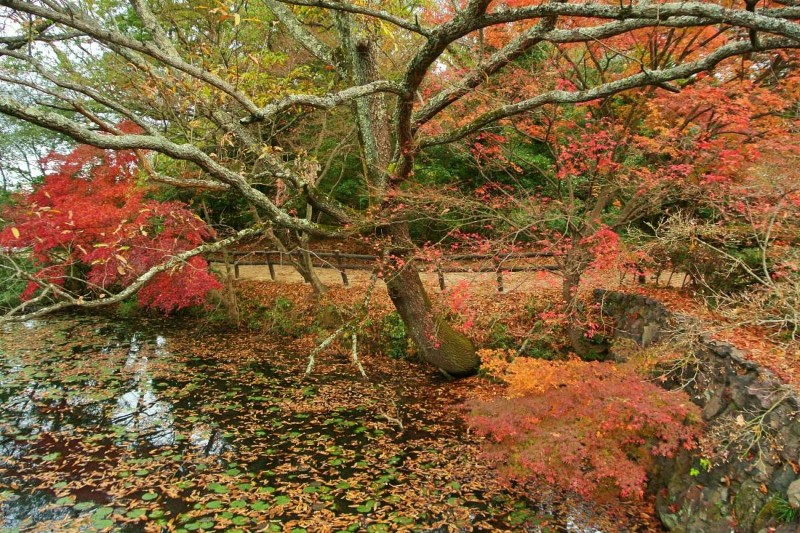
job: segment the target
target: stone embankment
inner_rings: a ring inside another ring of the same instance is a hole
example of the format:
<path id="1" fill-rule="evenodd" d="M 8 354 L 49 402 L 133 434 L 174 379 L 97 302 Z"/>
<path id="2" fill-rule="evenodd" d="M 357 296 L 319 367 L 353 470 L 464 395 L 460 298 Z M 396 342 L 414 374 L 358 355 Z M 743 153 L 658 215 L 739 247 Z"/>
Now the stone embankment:
<path id="1" fill-rule="evenodd" d="M 601 303 L 604 315 L 613 319 L 615 336 L 631 339 L 644 346 L 656 343 L 669 343 L 677 358 L 659 370 L 664 385 L 672 389 L 683 388 L 703 411 L 713 449 L 707 446 L 661 462 L 652 476 L 651 488 L 657 497 L 657 510 L 663 523 L 670 531 L 692 533 L 766 532 L 795 533 L 800 531 L 800 401 L 796 390 L 784 383 L 770 371 L 747 360 L 743 352 L 730 344 L 713 340 L 696 318 L 672 313 L 659 302 L 644 296 L 596 289 L 593 297 Z"/>

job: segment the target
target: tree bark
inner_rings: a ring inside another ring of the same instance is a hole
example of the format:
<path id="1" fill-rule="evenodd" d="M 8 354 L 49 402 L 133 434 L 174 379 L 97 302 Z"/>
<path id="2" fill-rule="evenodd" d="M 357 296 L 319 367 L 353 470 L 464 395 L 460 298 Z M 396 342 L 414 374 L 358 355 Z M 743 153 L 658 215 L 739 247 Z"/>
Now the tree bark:
<path id="1" fill-rule="evenodd" d="M 264 232 L 267 237 L 280 252 L 286 254 L 288 260 L 305 281 L 311 285 L 316 294 L 320 295 L 325 293 L 328 289 L 326 285 L 319 279 L 306 247 L 307 241 L 307 236 L 305 237 L 306 241 L 301 252 L 301 258 L 298 262 L 290 253 L 287 244 L 290 240 L 289 232 L 286 230 L 277 234 L 272 229 L 268 229 Z M 249 208 L 254 218 L 258 223 L 262 222 L 258 211 L 254 205 L 250 203 Z"/>
<path id="2" fill-rule="evenodd" d="M 387 276 L 386 282 L 389 295 L 405 325 L 407 335 L 414 341 L 424 359 L 437 367 L 448 375 L 455 377 L 474 374 L 480 366 L 480 360 L 472 343 L 464 334 L 457 331 L 445 320 L 434 312 L 414 262 L 413 258 L 404 257 L 404 264 Z M 408 225 L 404 222 L 391 225 L 389 232 L 397 254 L 399 250 L 407 250 L 413 245 L 408 234 Z"/>
<path id="3" fill-rule="evenodd" d="M 311 261 L 310 255 L 305 247 L 301 247 L 300 258 L 295 258 L 291 253 L 289 246 L 293 246 L 291 242 L 291 237 L 288 230 L 282 230 L 277 233 L 271 229 L 264 232 L 279 251 L 283 253 L 291 264 L 304 280 L 305 282 L 310 284 L 315 292 L 320 295 L 326 293 L 328 288 L 319 278 L 317 274 L 316 269 Z"/>
<path id="4" fill-rule="evenodd" d="M 453 328 L 444 318 L 434 313 L 410 252 L 415 247 L 409 235 L 407 221 L 389 223 L 386 231 L 391 238 L 391 247 L 395 255 L 401 255 L 405 260 L 404 265 L 387 276 L 386 282 L 389 295 L 403 322 L 408 336 L 415 342 L 424 359 L 450 376 L 462 376 L 475 373 L 480 364 L 475 348 L 467 337 Z M 353 106 L 359 134 L 359 140 L 363 154 L 371 206 L 384 204 L 392 172 L 394 153 L 390 127 L 392 123 L 383 95 L 377 94 L 358 98 Z M 359 85 L 369 83 L 378 79 L 378 48 L 372 37 L 363 30 L 357 35 L 350 14 L 336 13 L 336 24 L 351 82 Z"/>
<path id="5" fill-rule="evenodd" d="M 586 336 L 586 330 L 584 326 L 585 315 L 582 309 L 578 291 L 582 275 L 585 271 L 584 262 L 581 258 L 574 257 L 578 254 L 572 250 L 567 253 L 563 270 L 562 297 L 564 303 L 565 323 L 566 334 L 572 348 L 579 357 L 584 360 L 604 360 L 609 348 L 606 343 L 599 344 L 591 342 Z"/>

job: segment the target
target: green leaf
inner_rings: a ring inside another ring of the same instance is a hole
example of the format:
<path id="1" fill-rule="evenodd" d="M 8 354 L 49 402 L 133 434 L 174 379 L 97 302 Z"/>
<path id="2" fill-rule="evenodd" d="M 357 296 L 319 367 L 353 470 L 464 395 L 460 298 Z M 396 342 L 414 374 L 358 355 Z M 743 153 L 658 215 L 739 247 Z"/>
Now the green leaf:
<path id="1" fill-rule="evenodd" d="M 213 483 L 209 484 L 208 489 L 215 493 L 220 494 L 227 494 L 229 489 L 225 486 L 218 483 Z"/>
<path id="2" fill-rule="evenodd" d="M 107 517 L 113 513 L 114 509 L 110 507 L 102 507 L 95 510 L 93 514 L 93 519 L 102 519 Z"/>
<path id="3" fill-rule="evenodd" d="M 94 502 L 86 501 L 88 502 L 82 502 L 78 503 L 73 506 L 73 509 L 80 511 L 84 511 L 92 508 L 96 506 Z"/>
<path id="4" fill-rule="evenodd" d="M 376 506 L 377 502 L 374 500 L 370 500 L 359 506 L 358 505 L 357 510 L 362 513 L 367 513 L 373 511 Z"/>
<path id="5" fill-rule="evenodd" d="M 65 496 L 67 497 L 58 498 L 60 499 L 56 500 L 55 505 L 64 506 L 68 505 L 72 505 L 76 502 L 75 501 L 74 497 L 70 496 Z"/>

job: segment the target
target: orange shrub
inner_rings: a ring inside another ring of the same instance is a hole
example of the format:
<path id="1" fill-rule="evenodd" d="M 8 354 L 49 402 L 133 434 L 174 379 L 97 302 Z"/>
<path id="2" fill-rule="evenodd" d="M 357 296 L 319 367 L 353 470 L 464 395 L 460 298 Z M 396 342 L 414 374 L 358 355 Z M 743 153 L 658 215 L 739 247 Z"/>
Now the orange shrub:
<path id="1" fill-rule="evenodd" d="M 623 498 L 643 496 L 649 468 L 655 456 L 671 456 L 681 448 L 694 448 L 701 428 L 699 411 L 683 393 L 669 392 L 643 380 L 628 367 L 608 363 L 571 361 L 545 361 L 521 358 L 510 360 L 504 352 L 484 353 L 486 369 L 509 383 L 510 398 L 468 402 L 467 424 L 486 437 L 484 453 L 506 479 L 518 481 L 542 480 L 586 496 L 599 494 L 604 488 Z"/>

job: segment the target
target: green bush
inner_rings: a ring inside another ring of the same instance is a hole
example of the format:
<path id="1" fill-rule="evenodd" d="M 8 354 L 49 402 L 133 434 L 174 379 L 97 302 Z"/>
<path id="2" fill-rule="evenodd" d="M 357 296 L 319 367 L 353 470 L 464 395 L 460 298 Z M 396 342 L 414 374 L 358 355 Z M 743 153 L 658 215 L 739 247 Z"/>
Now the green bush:
<path id="1" fill-rule="evenodd" d="M 140 306 L 136 297 L 131 297 L 117 304 L 116 312 L 120 317 L 125 318 L 131 318 L 136 317 L 140 315 L 142 310 Z"/>
<path id="2" fill-rule="evenodd" d="M 303 333 L 302 327 L 293 320 L 291 313 L 294 305 L 292 301 L 284 297 L 277 298 L 272 307 L 265 309 L 263 313 L 262 326 L 271 333 L 281 336 L 298 337 Z"/>
<path id="3" fill-rule="evenodd" d="M 491 327 L 487 341 L 488 347 L 495 349 L 505 349 L 514 348 L 518 344 L 517 340 L 510 333 L 507 325 L 499 321 L 495 321 Z"/>
<path id="4" fill-rule="evenodd" d="M 385 354 L 395 359 L 407 358 L 409 351 L 409 342 L 403 321 L 397 312 L 393 311 L 385 316 L 381 323 L 381 347 Z"/>

